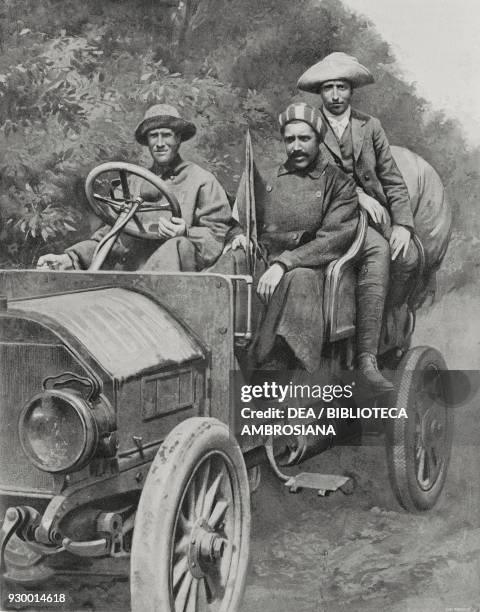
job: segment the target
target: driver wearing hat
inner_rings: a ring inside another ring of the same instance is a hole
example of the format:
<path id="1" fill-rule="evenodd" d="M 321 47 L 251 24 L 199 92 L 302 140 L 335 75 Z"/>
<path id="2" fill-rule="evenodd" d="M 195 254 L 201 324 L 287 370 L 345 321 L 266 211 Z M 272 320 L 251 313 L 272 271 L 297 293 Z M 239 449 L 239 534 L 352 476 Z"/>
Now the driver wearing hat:
<path id="1" fill-rule="evenodd" d="M 143 240 L 124 235 L 118 239 L 109 256 L 109 265 L 120 263 L 124 269 L 136 270 L 195 271 L 212 265 L 221 254 L 231 219 L 231 209 L 224 189 L 213 175 L 196 164 L 183 160 L 179 152 L 181 143 L 193 137 L 197 131 L 195 125 L 181 117 L 177 109 L 167 104 L 157 104 L 148 109 L 135 131 L 135 139 L 142 145 L 148 147 L 153 163 L 150 170 L 168 183 L 169 190 L 178 198 L 182 214 L 180 218 L 157 212 L 150 228 L 154 227 L 162 243 L 159 247 L 157 241 Z M 56 269 L 88 269 L 98 243 L 111 228 L 103 225 L 91 238 L 69 247 L 63 255 L 48 254 L 39 258 L 37 267 L 48 267 Z M 130 176 L 128 185 L 133 196 L 141 195 L 145 197 L 145 182 L 137 176 Z M 149 199 L 160 199 L 160 194 L 153 188 L 149 188 Z"/>

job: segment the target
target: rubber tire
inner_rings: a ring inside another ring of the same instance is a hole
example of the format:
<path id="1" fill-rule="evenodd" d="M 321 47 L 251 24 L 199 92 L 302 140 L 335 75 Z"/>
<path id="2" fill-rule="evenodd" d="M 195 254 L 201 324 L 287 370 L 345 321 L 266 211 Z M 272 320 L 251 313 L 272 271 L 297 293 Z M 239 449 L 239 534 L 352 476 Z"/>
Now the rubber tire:
<path id="1" fill-rule="evenodd" d="M 138 507 L 133 535 L 131 561 L 131 606 L 133 612 L 175 612 L 171 605 L 170 590 L 170 557 L 178 506 L 181 502 L 185 490 L 195 469 L 210 451 L 219 451 L 228 458 L 230 479 L 234 478 L 239 491 L 238 503 L 241 523 L 241 530 L 237 569 L 230 571 L 227 583 L 228 601 L 224 598 L 219 612 L 237 612 L 240 608 L 244 592 L 248 563 L 250 531 L 250 497 L 247 471 L 242 453 L 236 440 L 226 425 L 214 418 L 196 417 L 185 420 L 170 433 L 158 451 L 147 476 Z"/>
<path id="2" fill-rule="evenodd" d="M 407 352 L 399 365 L 397 380 L 396 409 L 406 409 L 409 419 L 390 419 L 387 424 L 386 441 L 387 462 L 390 480 L 392 487 L 397 499 L 403 508 L 411 512 L 425 511 L 434 507 L 442 491 L 447 474 L 453 436 L 453 408 L 446 406 L 446 437 L 444 457 L 444 463 L 434 484 L 427 492 L 419 486 L 416 476 L 414 451 L 413 446 L 415 422 L 413 418 L 413 396 L 415 392 L 416 371 L 423 370 L 430 364 L 440 370 L 448 370 L 441 354 L 435 349 L 425 346 L 419 346 Z"/>

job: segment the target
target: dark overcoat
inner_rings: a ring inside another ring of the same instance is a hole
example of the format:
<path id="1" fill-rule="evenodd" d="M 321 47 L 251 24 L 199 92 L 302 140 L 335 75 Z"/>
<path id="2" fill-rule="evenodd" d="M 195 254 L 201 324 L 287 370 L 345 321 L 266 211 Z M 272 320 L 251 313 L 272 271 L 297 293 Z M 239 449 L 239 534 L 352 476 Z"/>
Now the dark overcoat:
<path id="1" fill-rule="evenodd" d="M 250 351 L 258 368 L 269 359 L 277 337 L 286 342 L 302 367 L 309 371 L 314 371 L 320 367 L 324 327 L 322 303 L 323 299 L 323 278 L 325 267 L 348 249 L 355 235 L 358 222 L 358 204 L 354 181 L 335 166 L 327 163 L 320 154 L 316 164 L 304 172 L 297 171 L 287 164 L 283 165 L 268 178 L 257 182 L 256 189 L 257 217 L 257 230 L 260 244 L 266 250 L 268 264 L 279 263 L 285 268 L 286 272 L 265 310 Z"/>

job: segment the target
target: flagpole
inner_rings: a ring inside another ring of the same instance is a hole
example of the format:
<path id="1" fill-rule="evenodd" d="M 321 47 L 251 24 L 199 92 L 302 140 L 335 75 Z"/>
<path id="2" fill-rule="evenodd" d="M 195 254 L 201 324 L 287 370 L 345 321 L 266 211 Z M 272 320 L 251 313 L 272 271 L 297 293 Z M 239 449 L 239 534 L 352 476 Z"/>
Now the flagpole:
<path id="1" fill-rule="evenodd" d="M 252 148 L 251 135 L 249 129 L 247 127 L 245 153 L 245 166 L 246 180 L 245 179 L 246 198 L 246 251 L 247 273 L 251 275 L 253 272 L 252 254 L 250 246 L 251 242 L 252 222 L 252 189 L 253 171 Z"/>

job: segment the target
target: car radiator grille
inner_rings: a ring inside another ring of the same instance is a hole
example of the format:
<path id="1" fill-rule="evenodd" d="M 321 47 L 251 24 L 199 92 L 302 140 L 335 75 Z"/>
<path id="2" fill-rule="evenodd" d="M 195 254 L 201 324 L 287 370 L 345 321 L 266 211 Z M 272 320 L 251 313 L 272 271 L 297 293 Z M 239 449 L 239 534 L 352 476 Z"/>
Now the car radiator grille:
<path id="1" fill-rule="evenodd" d="M 0 342 L 0 490 L 4 493 L 53 493 L 53 478 L 50 474 L 40 471 L 32 465 L 24 453 L 20 444 L 18 434 L 18 419 L 23 406 L 34 395 L 42 390 L 42 381 L 47 376 L 56 374 L 72 367 L 72 358 L 63 346 L 21 343 Z"/>

